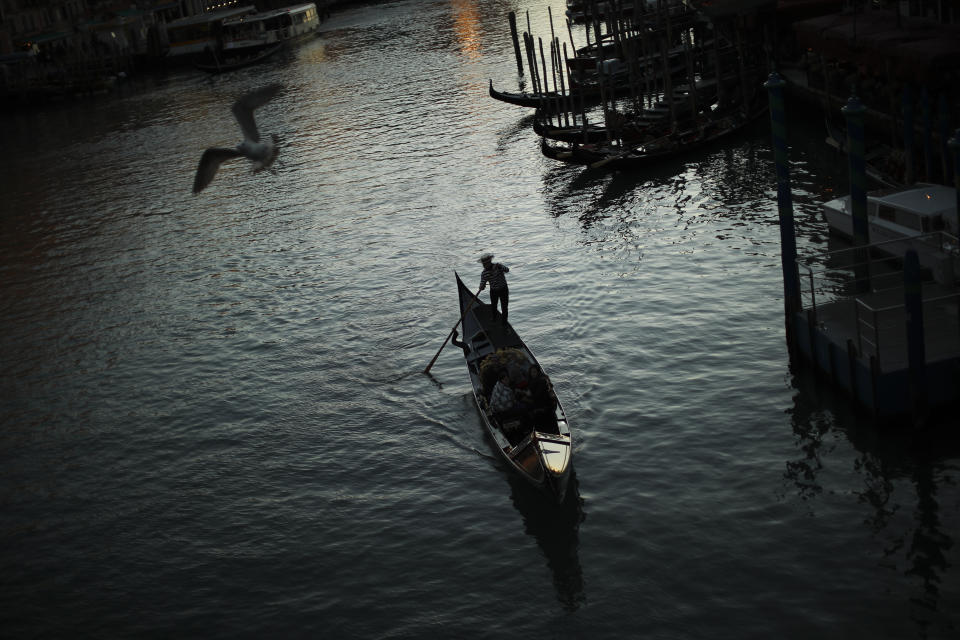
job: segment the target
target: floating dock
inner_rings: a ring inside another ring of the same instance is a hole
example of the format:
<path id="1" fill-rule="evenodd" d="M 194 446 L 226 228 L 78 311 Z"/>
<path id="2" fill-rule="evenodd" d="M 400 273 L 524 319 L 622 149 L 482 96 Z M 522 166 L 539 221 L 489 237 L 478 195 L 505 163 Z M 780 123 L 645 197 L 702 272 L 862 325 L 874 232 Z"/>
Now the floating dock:
<path id="1" fill-rule="evenodd" d="M 960 290 L 955 283 L 942 284 L 923 272 L 913 283 L 903 260 L 871 260 L 869 285 L 864 292 L 856 292 L 853 255 L 858 249 L 850 248 L 809 257 L 798 261 L 801 293 L 801 308 L 792 314 L 791 352 L 811 364 L 820 377 L 850 395 L 862 409 L 881 419 L 911 417 L 920 422 L 929 413 L 948 408 L 960 398 Z M 876 248 L 869 246 L 860 250 L 874 252 Z"/>
<path id="2" fill-rule="evenodd" d="M 933 242 L 937 248 L 931 261 L 930 237 L 899 237 L 895 256 L 875 261 L 874 254 L 890 255 L 890 248 L 868 244 L 868 226 L 863 115 L 865 110 L 854 94 L 842 111 L 846 119 L 849 150 L 853 245 L 851 249 L 798 259 L 793 216 L 782 78 L 774 72 L 765 84 L 770 100 L 771 130 L 776 169 L 786 332 L 791 360 L 808 362 L 827 382 L 846 392 L 879 421 L 923 424 L 933 413 L 956 412 L 960 395 L 960 299 L 957 239 L 939 230 Z M 948 143 L 954 154 L 955 184 L 960 185 L 960 129 Z M 935 272 L 921 267 L 921 254 L 926 265 L 936 265 Z"/>

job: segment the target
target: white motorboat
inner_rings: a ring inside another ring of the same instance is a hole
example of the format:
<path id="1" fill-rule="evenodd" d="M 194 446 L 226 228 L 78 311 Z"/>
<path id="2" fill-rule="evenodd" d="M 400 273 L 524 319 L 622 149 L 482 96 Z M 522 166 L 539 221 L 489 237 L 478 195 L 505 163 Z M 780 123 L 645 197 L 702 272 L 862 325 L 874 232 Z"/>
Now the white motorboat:
<path id="1" fill-rule="evenodd" d="M 919 183 L 903 189 L 886 189 L 868 192 L 867 199 L 868 243 L 878 250 L 895 257 L 902 257 L 908 249 L 915 249 L 922 265 L 932 270 L 938 281 L 953 281 L 960 278 L 960 253 L 958 249 L 957 192 L 955 188 L 936 184 Z M 831 232 L 849 239 L 854 237 L 851 197 L 849 195 L 823 203 L 823 212 Z"/>

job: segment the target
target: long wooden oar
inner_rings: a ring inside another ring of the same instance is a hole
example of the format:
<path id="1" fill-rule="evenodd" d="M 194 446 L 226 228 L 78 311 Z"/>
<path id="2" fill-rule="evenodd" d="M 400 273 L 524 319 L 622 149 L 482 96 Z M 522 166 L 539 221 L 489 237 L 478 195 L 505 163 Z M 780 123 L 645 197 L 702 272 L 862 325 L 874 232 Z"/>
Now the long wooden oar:
<path id="1" fill-rule="evenodd" d="M 430 362 L 423 371 L 424 375 L 428 373 L 432 367 L 447 343 L 453 335 L 453 334 L 462 321 L 463 317 L 472 307 L 474 303 L 479 299 L 478 296 L 483 289 L 481 287 L 476 293 L 460 317 L 451 330 L 438 351 Z"/>

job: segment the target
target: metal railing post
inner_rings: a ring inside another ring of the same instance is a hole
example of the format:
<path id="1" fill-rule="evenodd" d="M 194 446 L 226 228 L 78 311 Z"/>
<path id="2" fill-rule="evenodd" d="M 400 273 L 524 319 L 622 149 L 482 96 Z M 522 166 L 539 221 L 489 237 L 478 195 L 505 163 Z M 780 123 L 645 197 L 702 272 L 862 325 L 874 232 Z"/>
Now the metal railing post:
<path id="1" fill-rule="evenodd" d="M 862 344 L 861 324 L 860 315 L 859 311 L 860 309 L 859 301 L 854 297 L 854 314 L 856 330 L 857 343 L 858 351 L 862 353 L 864 350 Z"/>
<path id="2" fill-rule="evenodd" d="M 879 311 L 873 308 L 873 318 L 874 340 L 874 344 L 877 357 L 878 368 L 882 368 L 882 360 L 880 350 L 880 332 L 878 316 Z"/>
<path id="3" fill-rule="evenodd" d="M 813 272 L 811 268 L 807 267 L 808 269 L 810 283 L 811 293 L 811 304 L 815 314 L 817 310 L 816 303 L 816 298 L 814 285 Z"/>

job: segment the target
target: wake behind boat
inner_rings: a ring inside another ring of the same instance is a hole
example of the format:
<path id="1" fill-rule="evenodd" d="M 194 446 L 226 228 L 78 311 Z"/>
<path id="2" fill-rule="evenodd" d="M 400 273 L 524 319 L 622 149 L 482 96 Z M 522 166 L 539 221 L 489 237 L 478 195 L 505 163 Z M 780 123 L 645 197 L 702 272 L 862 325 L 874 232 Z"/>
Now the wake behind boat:
<path id="1" fill-rule="evenodd" d="M 492 306 L 479 300 L 456 274 L 464 338 L 462 345 L 476 403 L 483 418 L 484 425 L 504 459 L 519 475 L 548 494 L 558 503 L 563 502 L 572 468 L 572 446 L 571 431 L 562 407 L 550 390 L 552 405 L 527 407 L 514 412 L 498 413 L 491 408 L 491 392 L 503 372 L 513 372 L 525 376 L 534 368 L 530 378 L 513 378 L 521 386 L 534 384 L 532 378 L 542 376 L 549 386 L 549 380 L 536 358 L 508 323 L 504 323 Z"/>

